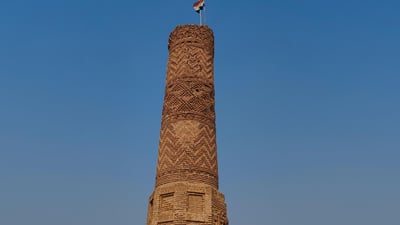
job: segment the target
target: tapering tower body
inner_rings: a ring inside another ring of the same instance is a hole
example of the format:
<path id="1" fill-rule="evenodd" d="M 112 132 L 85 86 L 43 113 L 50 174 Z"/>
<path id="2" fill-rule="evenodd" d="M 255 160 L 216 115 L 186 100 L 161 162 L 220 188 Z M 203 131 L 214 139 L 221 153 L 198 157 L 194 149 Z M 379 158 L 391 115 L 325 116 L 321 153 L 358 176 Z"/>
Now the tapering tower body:
<path id="1" fill-rule="evenodd" d="M 227 225 L 228 221 L 226 213 L 226 206 L 223 194 L 218 191 L 218 170 L 217 157 L 214 100 L 214 71 L 213 67 L 214 55 L 214 39 L 212 30 L 206 26 L 192 25 L 183 25 L 178 27 L 170 34 L 169 43 L 169 55 L 164 103 L 163 107 L 155 190 L 149 199 L 147 225 Z"/>

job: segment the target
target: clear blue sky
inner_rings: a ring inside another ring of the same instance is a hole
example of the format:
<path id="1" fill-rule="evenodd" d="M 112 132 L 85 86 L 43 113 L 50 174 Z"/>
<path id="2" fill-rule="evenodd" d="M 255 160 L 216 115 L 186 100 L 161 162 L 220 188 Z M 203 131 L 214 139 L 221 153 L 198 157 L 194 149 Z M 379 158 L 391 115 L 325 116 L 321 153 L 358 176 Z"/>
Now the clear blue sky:
<path id="1" fill-rule="evenodd" d="M 215 68 L 217 133 L 220 171 L 220 189 L 226 196 L 231 225 L 378 225 L 399 225 L 400 193 L 400 1 L 339 0 L 333 1 L 314 0 L 220 1 L 208 0 L 206 4 L 208 24 L 215 32 Z M 177 24 L 198 23 L 198 17 L 191 7 L 194 1 L 184 0 L 160 1 L 96 0 L 2 0 L 0 4 L 0 225 L 145 225 L 148 195 L 153 191 L 167 58 L 168 35 Z"/>

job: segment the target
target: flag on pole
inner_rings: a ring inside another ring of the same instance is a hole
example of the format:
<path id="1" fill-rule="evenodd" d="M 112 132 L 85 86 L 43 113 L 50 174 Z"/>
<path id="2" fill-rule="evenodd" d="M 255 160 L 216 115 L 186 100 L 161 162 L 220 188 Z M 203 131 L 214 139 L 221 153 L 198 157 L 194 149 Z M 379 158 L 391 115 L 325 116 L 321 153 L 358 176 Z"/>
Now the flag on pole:
<path id="1" fill-rule="evenodd" d="M 200 13 L 201 9 L 202 11 L 205 5 L 205 1 L 204 0 L 200 0 L 196 2 L 193 4 L 193 6 L 194 10 L 198 13 Z"/>

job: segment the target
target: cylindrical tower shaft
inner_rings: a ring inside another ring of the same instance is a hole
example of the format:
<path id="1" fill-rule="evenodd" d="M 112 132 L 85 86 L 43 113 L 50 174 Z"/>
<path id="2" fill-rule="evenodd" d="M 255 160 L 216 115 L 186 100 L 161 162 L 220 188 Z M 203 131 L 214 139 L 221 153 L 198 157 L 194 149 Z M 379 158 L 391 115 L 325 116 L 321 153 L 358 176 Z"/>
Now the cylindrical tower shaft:
<path id="1" fill-rule="evenodd" d="M 214 101 L 214 39 L 212 30 L 206 26 L 192 25 L 183 25 L 176 28 L 171 34 L 169 40 L 169 56 L 160 137 L 155 190 L 149 199 L 149 204 L 147 225 L 189 225 L 193 224 L 212 225 L 227 225 L 226 206 L 223 194 L 218 191 L 218 173 Z"/>
<path id="2" fill-rule="evenodd" d="M 171 33 L 169 41 L 169 57 L 166 82 L 165 96 L 163 109 L 157 169 L 156 186 L 172 182 L 183 181 L 205 183 L 218 188 L 218 173 L 216 143 L 214 99 L 214 78 L 213 69 L 214 47 L 213 31 L 205 26 L 179 26 Z"/>

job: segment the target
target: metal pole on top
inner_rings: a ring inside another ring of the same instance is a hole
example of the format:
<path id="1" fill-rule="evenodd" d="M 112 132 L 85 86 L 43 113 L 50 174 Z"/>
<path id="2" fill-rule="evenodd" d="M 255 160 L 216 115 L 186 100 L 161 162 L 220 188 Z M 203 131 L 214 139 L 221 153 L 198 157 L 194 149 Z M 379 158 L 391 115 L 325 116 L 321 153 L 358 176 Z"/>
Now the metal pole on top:
<path id="1" fill-rule="evenodd" d="M 204 23 L 206 26 L 206 7 L 205 3 L 203 7 L 204 11 Z"/>
<path id="2" fill-rule="evenodd" d="M 200 25 L 202 25 L 202 13 L 201 12 L 202 10 L 199 11 L 200 19 Z"/>

